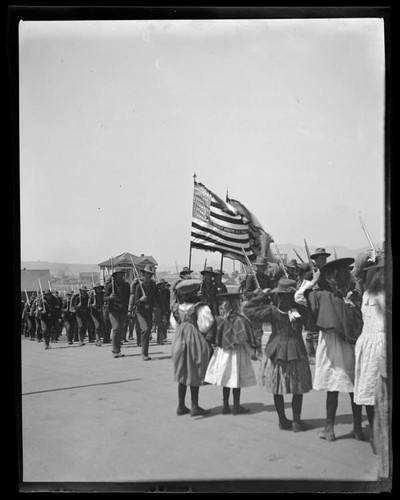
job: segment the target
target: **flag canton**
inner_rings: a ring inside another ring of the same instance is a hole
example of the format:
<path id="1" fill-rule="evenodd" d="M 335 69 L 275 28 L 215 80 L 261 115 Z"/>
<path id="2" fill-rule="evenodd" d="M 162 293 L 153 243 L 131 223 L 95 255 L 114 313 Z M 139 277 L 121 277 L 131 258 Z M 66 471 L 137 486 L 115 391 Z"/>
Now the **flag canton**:
<path id="1" fill-rule="evenodd" d="M 200 186 L 196 185 L 194 189 L 193 208 L 193 214 L 192 212 L 193 217 L 206 222 L 210 222 L 210 207 L 212 198 L 211 194 L 204 189 Z"/>

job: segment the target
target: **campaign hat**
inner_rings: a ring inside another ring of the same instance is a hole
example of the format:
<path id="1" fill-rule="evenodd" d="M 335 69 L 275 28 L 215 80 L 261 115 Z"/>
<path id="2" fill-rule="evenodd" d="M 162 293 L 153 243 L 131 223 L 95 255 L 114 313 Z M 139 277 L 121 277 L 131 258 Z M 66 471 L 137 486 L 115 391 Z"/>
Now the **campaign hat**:
<path id="1" fill-rule="evenodd" d="M 321 248 L 316 248 L 315 252 L 312 254 L 310 256 L 311 259 L 315 259 L 316 257 L 321 256 L 329 257 L 331 254 L 327 252 L 326 252 L 325 248 L 319 247 Z"/>
<path id="2" fill-rule="evenodd" d="M 269 294 L 280 293 L 295 293 L 297 290 L 296 284 L 297 285 L 296 281 L 291 279 L 286 278 L 282 278 L 278 281 L 278 285 L 274 289 L 270 290 Z"/>
<path id="3" fill-rule="evenodd" d="M 192 270 L 190 270 L 189 267 L 183 267 L 183 268 L 180 272 L 179 274 L 181 275 L 184 274 L 190 274 L 194 271 Z"/>
<path id="4" fill-rule="evenodd" d="M 204 275 L 206 273 L 212 273 L 210 274 L 215 275 L 215 273 L 212 267 L 210 266 L 208 266 L 204 268 L 200 273 L 200 274 Z"/>
<path id="5" fill-rule="evenodd" d="M 288 267 L 293 269 L 297 269 L 298 265 L 296 260 L 295 259 L 291 259 L 285 266 L 286 268 Z"/>
<path id="6" fill-rule="evenodd" d="M 119 267 L 119 266 L 115 268 L 112 273 L 113 277 L 116 274 L 120 273 L 125 274 L 126 272 L 126 270 L 121 267 Z"/>
<path id="7" fill-rule="evenodd" d="M 84 286 L 80 286 L 79 289 L 81 291 L 88 291 L 88 289 L 86 285 L 82 285 Z"/>
<path id="8" fill-rule="evenodd" d="M 93 288 L 104 288 L 104 285 L 99 281 L 97 281 L 93 286 Z"/>
<path id="9" fill-rule="evenodd" d="M 151 274 L 155 274 L 155 273 L 152 266 L 148 264 L 142 269 L 141 268 L 141 272 L 146 272 Z"/>
<path id="10" fill-rule="evenodd" d="M 345 267 L 350 267 L 355 261 L 355 259 L 350 257 L 344 257 L 346 258 L 341 258 L 330 261 L 323 265 L 320 269 L 321 272 L 330 272 L 337 269 Z"/>
<path id="11" fill-rule="evenodd" d="M 256 260 L 251 264 L 258 266 L 256 265 L 264 266 L 268 265 L 268 261 L 266 257 L 261 255 L 257 255 Z"/>

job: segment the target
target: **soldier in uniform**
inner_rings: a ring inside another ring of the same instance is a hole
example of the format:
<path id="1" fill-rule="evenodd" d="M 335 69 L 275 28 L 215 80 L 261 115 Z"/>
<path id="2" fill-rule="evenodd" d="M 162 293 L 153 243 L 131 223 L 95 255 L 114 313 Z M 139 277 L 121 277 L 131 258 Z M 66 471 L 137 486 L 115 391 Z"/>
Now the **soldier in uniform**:
<path id="1" fill-rule="evenodd" d="M 194 270 L 190 270 L 189 267 L 183 267 L 183 268 L 179 274 L 179 276 L 178 280 L 175 281 L 172 286 L 171 291 L 174 298 L 174 302 L 176 302 L 177 301 L 175 289 L 177 284 L 184 280 L 189 279 L 192 277 L 190 276 L 193 271 Z"/>
<path id="2" fill-rule="evenodd" d="M 68 291 L 64 300 L 62 304 L 61 314 L 64 324 L 68 344 L 72 345 L 74 338 L 74 329 L 76 321 L 75 313 L 72 311 L 71 300 L 73 293 L 72 291 Z"/>
<path id="3" fill-rule="evenodd" d="M 81 286 L 78 293 L 74 294 L 72 297 L 72 311 L 75 312 L 77 325 L 78 325 L 78 337 L 80 346 L 84 346 L 85 342 L 84 341 L 88 327 L 89 312 L 88 305 L 89 296 L 87 286 Z"/>
<path id="4" fill-rule="evenodd" d="M 130 318 L 134 326 L 135 331 L 136 335 L 137 346 L 141 346 L 141 333 L 140 324 L 138 320 L 136 312 L 137 308 L 134 302 L 135 300 L 135 295 L 136 289 L 140 282 L 143 282 L 139 278 L 135 278 L 131 284 L 130 292 L 130 296 L 128 308 L 128 318 Z"/>
<path id="5" fill-rule="evenodd" d="M 158 286 L 159 293 L 160 299 L 160 315 L 159 322 L 157 326 L 157 344 L 163 344 L 167 337 L 167 332 L 169 323 L 170 313 L 171 313 L 170 306 L 170 293 L 168 283 L 164 279 L 160 279 Z"/>
<path id="6" fill-rule="evenodd" d="M 50 290 L 46 290 L 40 298 L 38 304 L 38 314 L 40 318 L 41 328 L 43 335 L 45 345 L 45 349 L 51 349 L 50 344 L 53 325 L 53 321 L 54 311 L 56 304 L 56 300 L 54 296 Z"/>
<path id="7" fill-rule="evenodd" d="M 104 326 L 102 311 L 104 302 L 103 297 L 103 292 L 104 286 L 100 282 L 96 282 L 93 287 L 89 295 L 89 304 L 88 302 L 91 317 L 93 321 L 94 326 L 95 340 L 95 346 L 102 346 L 101 337 L 103 336 Z"/>
<path id="8" fill-rule="evenodd" d="M 34 313 L 33 309 L 33 305 L 35 301 L 36 295 L 34 292 L 29 299 L 29 300 L 26 305 L 27 310 L 26 311 L 26 319 L 28 327 L 28 331 L 29 335 L 31 341 L 35 340 L 35 329 L 36 329 Z"/>
<path id="9" fill-rule="evenodd" d="M 127 320 L 128 308 L 130 293 L 130 288 L 129 283 L 126 282 L 124 277 L 125 273 L 124 269 L 117 267 L 112 274 L 112 278 L 105 288 L 104 296 L 104 300 L 107 304 L 107 308 L 112 328 L 112 352 L 114 358 L 119 358 L 124 356 L 121 352 L 121 344 L 122 336 L 125 336 Z"/>
<path id="10" fill-rule="evenodd" d="M 160 301 L 158 289 L 153 279 L 154 271 L 150 265 L 146 265 L 142 272 L 144 277 L 144 281 L 136 287 L 134 300 L 133 302 L 137 309 L 136 312 L 137 318 L 139 322 L 141 331 L 141 349 L 142 359 L 146 361 L 151 359 L 148 355 L 149 343 L 152 326 L 154 308 L 159 306 Z"/>
<path id="11" fill-rule="evenodd" d="M 39 306 L 40 298 L 38 293 L 35 299 L 34 298 L 33 304 L 31 310 L 31 314 L 34 318 L 35 324 L 35 335 L 37 342 L 39 342 L 43 341 L 43 336 L 42 332 L 40 316 L 39 311 Z"/>
<path id="12" fill-rule="evenodd" d="M 214 316 L 218 315 L 218 303 L 216 295 L 217 295 L 217 284 L 213 281 L 215 274 L 212 267 L 208 266 L 203 270 L 201 272 L 203 279 L 200 289 L 200 293 L 201 297 L 203 303 L 209 307 L 211 311 Z"/>
<path id="13" fill-rule="evenodd" d="M 107 286 L 111 281 L 112 277 L 111 275 L 107 275 L 104 279 L 104 289 L 102 290 L 103 300 L 103 308 L 102 308 L 104 328 L 103 339 L 103 344 L 106 344 L 111 343 L 111 336 L 112 326 L 109 317 L 108 308 L 108 304 L 104 301 L 104 297 L 105 289 Z"/>
<path id="14" fill-rule="evenodd" d="M 216 269 L 214 272 L 214 281 L 217 287 L 217 294 L 225 293 L 229 293 L 228 292 L 226 285 L 222 282 L 222 277 L 224 276 L 224 272 L 220 269 Z"/>
<path id="15" fill-rule="evenodd" d="M 52 339 L 53 342 L 58 342 L 62 330 L 61 321 L 61 317 L 62 299 L 60 296 L 58 291 L 54 291 L 53 295 L 55 299 L 55 305 L 53 318 Z"/>

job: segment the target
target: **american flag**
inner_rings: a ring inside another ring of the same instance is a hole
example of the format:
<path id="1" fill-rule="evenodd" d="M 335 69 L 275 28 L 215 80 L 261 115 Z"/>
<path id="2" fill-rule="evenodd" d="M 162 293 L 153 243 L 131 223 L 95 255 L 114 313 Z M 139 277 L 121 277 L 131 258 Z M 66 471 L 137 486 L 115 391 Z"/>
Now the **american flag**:
<path id="1" fill-rule="evenodd" d="M 209 251 L 218 251 L 222 253 L 227 257 L 243 261 L 243 256 L 242 247 L 248 256 L 252 257 L 253 253 L 250 247 L 249 232 L 249 225 L 235 209 L 221 199 L 200 183 L 195 182 L 194 187 L 192 221 L 191 238 L 191 247 Z"/>

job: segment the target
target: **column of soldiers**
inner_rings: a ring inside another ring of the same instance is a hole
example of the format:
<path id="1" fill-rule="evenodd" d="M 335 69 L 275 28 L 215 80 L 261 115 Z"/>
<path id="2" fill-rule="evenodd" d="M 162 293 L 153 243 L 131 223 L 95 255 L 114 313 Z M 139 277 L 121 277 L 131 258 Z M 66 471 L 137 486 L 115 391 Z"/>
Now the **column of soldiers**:
<path id="1" fill-rule="evenodd" d="M 141 347 L 144 341 L 142 357 L 148 359 L 148 345 L 151 338 L 152 325 L 154 325 L 158 344 L 163 344 L 167 338 L 171 305 L 169 285 L 163 278 L 156 283 L 154 278 L 155 272 L 151 266 L 146 266 L 142 271 L 142 276 L 134 280 L 130 286 L 125 280 L 125 270 L 117 267 L 112 274 L 105 276 L 104 285 L 99 281 L 93 284 L 91 289 L 81 285 L 77 291 L 68 290 L 63 298 L 58 291 L 46 290 L 42 292 L 33 292 L 25 301 L 21 301 L 21 333 L 32 341 L 44 342 L 46 350 L 51 348 L 51 342 L 57 342 L 64 329 L 68 345 L 76 343 L 80 346 L 84 346 L 86 342 L 93 343 L 97 346 L 112 343 L 113 357 L 121 357 L 120 347 L 126 340 L 133 340 L 133 333 L 136 332 L 137 345 Z M 141 293 L 146 289 L 147 293 Z"/>

